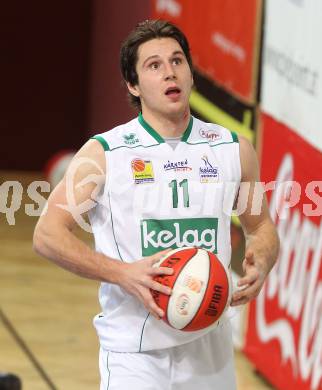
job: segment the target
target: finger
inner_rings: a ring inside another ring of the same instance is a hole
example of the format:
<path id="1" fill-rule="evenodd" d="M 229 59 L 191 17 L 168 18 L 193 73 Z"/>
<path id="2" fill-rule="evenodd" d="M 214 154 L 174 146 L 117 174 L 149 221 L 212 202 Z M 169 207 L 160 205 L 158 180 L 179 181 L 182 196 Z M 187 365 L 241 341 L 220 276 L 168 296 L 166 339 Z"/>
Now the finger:
<path id="1" fill-rule="evenodd" d="M 152 276 L 161 275 L 172 275 L 174 272 L 173 268 L 169 267 L 154 267 L 150 270 L 149 274 Z"/>
<path id="2" fill-rule="evenodd" d="M 157 253 L 156 255 L 160 256 L 164 256 L 165 255 L 174 249 L 170 248 L 169 248 L 164 250 L 163 250 Z"/>
<path id="3" fill-rule="evenodd" d="M 166 295 L 171 295 L 172 291 L 170 287 L 163 285 L 162 284 L 157 282 L 153 280 L 152 280 L 148 283 L 149 285 L 148 287 L 153 290 L 157 291 Z"/>
<path id="4" fill-rule="evenodd" d="M 151 256 L 152 259 L 157 259 L 157 261 L 161 259 L 167 255 L 167 253 L 168 253 L 172 250 L 170 249 L 167 249 L 163 250 Z"/>
<path id="5" fill-rule="evenodd" d="M 247 285 L 250 285 L 254 283 L 258 280 L 259 276 L 259 274 L 257 270 L 252 270 L 251 272 L 249 271 L 245 276 L 240 279 L 239 280 L 237 284 L 239 288 L 240 287 Z"/>
<path id="6" fill-rule="evenodd" d="M 165 313 L 164 312 L 155 302 L 151 293 L 151 297 L 148 300 L 146 305 L 147 309 L 155 318 L 159 320 L 160 319 L 164 316 Z"/>
<path id="7" fill-rule="evenodd" d="M 150 257 L 153 264 L 156 263 L 164 258 L 171 250 L 172 249 L 166 249 L 162 251 L 161 251 L 157 253 L 156 253 Z"/>
<path id="8" fill-rule="evenodd" d="M 242 298 L 238 300 L 232 299 L 230 306 L 232 306 L 232 307 L 241 305 L 246 304 L 249 300 L 249 299 L 245 297 L 243 298 Z"/>
<path id="9" fill-rule="evenodd" d="M 241 290 L 235 291 L 233 294 L 233 301 L 237 301 L 247 299 L 247 301 L 256 297 L 259 293 L 261 288 L 261 284 L 258 282 L 251 285 Z"/>

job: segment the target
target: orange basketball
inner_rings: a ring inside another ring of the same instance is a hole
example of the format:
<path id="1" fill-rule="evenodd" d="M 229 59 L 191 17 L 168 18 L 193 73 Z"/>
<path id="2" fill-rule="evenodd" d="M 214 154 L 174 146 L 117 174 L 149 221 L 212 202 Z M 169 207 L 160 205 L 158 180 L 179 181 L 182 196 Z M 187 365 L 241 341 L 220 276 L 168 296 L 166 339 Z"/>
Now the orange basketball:
<path id="1" fill-rule="evenodd" d="M 134 170 L 134 171 L 138 172 L 142 172 L 145 168 L 145 162 L 143 160 L 139 159 L 136 159 L 132 161 L 132 166 Z"/>
<path id="2" fill-rule="evenodd" d="M 194 331 L 206 328 L 215 324 L 221 317 L 230 304 L 232 290 L 229 272 L 216 256 L 212 253 L 200 248 L 183 248 L 172 251 L 155 266 L 162 267 L 170 267 L 174 269 L 173 275 L 163 275 L 155 277 L 156 281 L 169 287 L 173 290 L 171 295 L 166 295 L 153 290 L 152 294 L 156 302 L 165 312 L 163 319 L 166 323 L 175 328 L 184 331 Z"/>

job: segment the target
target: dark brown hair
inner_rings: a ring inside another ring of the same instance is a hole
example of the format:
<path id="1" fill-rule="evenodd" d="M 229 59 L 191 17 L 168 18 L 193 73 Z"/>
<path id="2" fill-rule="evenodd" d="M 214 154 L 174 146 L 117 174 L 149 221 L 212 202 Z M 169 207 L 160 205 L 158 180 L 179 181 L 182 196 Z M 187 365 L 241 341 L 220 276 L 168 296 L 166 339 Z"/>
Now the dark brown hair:
<path id="1" fill-rule="evenodd" d="M 182 48 L 192 73 L 193 72 L 193 68 L 189 45 L 188 40 L 179 28 L 167 21 L 161 20 L 147 20 L 138 24 L 134 30 L 129 35 L 123 43 L 120 52 L 120 64 L 122 75 L 124 80 L 134 86 L 138 84 L 138 75 L 136 71 L 136 66 L 138 58 L 137 53 L 140 45 L 150 40 L 157 38 L 174 38 Z M 140 98 L 129 93 L 130 103 L 136 108 L 140 110 L 141 106 Z"/>

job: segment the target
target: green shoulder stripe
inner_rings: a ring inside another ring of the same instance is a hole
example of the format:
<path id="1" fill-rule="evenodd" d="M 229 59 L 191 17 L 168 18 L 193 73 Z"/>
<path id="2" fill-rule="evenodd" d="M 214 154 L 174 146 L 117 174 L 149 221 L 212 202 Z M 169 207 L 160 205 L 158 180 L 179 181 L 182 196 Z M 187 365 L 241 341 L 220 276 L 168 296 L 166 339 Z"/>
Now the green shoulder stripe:
<path id="1" fill-rule="evenodd" d="M 110 150 L 109 146 L 107 142 L 102 136 L 97 135 L 90 138 L 93 139 L 94 139 L 98 141 L 102 146 L 105 151 L 109 151 Z"/>
<path id="2" fill-rule="evenodd" d="M 239 143 L 239 140 L 236 132 L 232 131 L 231 130 L 231 134 L 232 136 L 233 142 Z"/>

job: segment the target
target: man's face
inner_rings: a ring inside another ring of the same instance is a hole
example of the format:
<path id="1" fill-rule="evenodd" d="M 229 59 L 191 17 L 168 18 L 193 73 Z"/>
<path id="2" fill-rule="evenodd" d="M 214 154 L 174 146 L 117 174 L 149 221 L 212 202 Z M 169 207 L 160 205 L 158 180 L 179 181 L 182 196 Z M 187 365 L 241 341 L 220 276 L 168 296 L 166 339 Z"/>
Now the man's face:
<path id="1" fill-rule="evenodd" d="M 138 59 L 136 69 L 138 76 L 138 84 L 134 86 L 128 85 L 130 92 L 141 99 L 142 111 L 162 115 L 171 116 L 184 113 L 187 109 L 189 104 L 189 98 L 193 81 L 192 74 L 189 65 L 182 49 L 178 42 L 174 39 L 170 38 L 161 38 L 148 41 L 139 46 L 138 51 Z"/>

